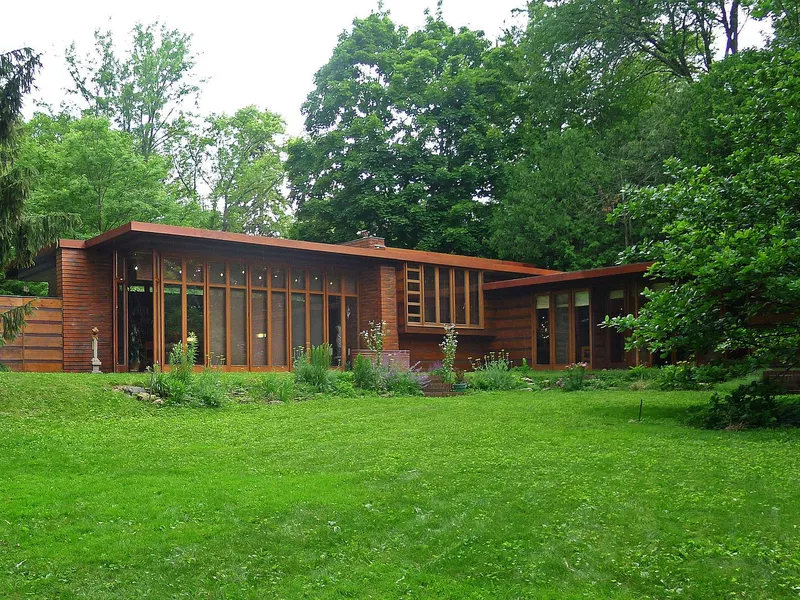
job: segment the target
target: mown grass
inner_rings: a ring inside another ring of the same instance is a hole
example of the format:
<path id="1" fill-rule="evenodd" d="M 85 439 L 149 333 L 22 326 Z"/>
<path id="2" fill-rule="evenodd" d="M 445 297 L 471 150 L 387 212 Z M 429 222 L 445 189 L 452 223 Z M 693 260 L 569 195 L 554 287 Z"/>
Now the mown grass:
<path id="1" fill-rule="evenodd" d="M 276 406 L 232 403 L 221 409 L 155 408 L 109 390 L 113 383 L 132 380 L 134 376 L 0 374 L 0 597 L 88 598 L 797 598 L 800 586 L 800 431 L 713 432 L 690 429 L 679 421 L 687 406 L 705 401 L 709 392 L 528 392 L 486 393 L 453 398 L 334 398 Z M 632 423 L 644 396 L 644 421 Z"/>

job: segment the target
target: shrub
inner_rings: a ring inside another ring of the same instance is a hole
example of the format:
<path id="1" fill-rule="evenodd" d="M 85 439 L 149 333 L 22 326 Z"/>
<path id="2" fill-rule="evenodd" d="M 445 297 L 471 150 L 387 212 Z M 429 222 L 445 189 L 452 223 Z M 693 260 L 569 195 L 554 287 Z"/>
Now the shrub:
<path id="1" fill-rule="evenodd" d="M 192 380 L 189 390 L 189 395 L 192 401 L 204 407 L 209 407 L 213 408 L 222 406 L 227 398 L 224 387 L 221 381 L 218 369 L 206 368 L 196 377 Z"/>
<path id="2" fill-rule="evenodd" d="M 382 365 L 383 351 L 387 330 L 385 321 L 381 321 L 377 323 L 373 321 L 369 321 L 369 328 L 360 333 L 367 347 L 375 355 L 375 364 L 379 367 Z"/>
<path id="3" fill-rule="evenodd" d="M 800 426 L 800 401 L 780 401 L 777 397 L 781 389 L 774 382 L 759 380 L 739 387 L 724 397 L 714 393 L 708 405 L 699 410 L 695 419 L 702 427 L 713 429 L 739 429 L 784 426 Z"/>
<path id="4" fill-rule="evenodd" d="M 287 403 L 293 400 L 295 396 L 294 381 L 290 375 L 277 373 L 265 373 L 259 377 L 256 387 L 255 392 L 265 401 L 271 402 L 276 401 Z"/>
<path id="5" fill-rule="evenodd" d="M 10 368 L 6 365 L 4 363 L 0 363 L 0 372 L 9 372 L 10 370 Z"/>
<path id="6" fill-rule="evenodd" d="M 444 340 L 439 344 L 443 354 L 442 367 L 442 376 L 445 382 L 452 382 L 452 378 L 455 361 L 458 342 L 456 328 L 455 324 L 444 324 L 445 333 Z"/>
<path id="7" fill-rule="evenodd" d="M 583 389 L 586 376 L 586 371 L 587 363 L 573 363 L 567 367 L 564 375 L 561 379 L 562 383 L 562 387 L 564 391 L 577 391 Z"/>
<path id="8" fill-rule="evenodd" d="M 381 388 L 380 373 L 376 365 L 368 358 L 362 355 L 357 355 L 353 364 L 353 382 L 355 387 L 372 391 L 379 391 Z"/>
<path id="9" fill-rule="evenodd" d="M 330 368 L 332 357 L 331 344 L 323 344 L 319 346 L 312 347 L 310 354 L 306 354 L 304 350 L 298 350 L 293 366 L 295 383 L 306 387 L 314 392 L 330 392 L 334 389 L 336 374 Z"/>
<path id="10" fill-rule="evenodd" d="M 511 390 L 519 387 L 519 383 L 514 375 L 511 371 L 511 363 L 508 353 L 502 350 L 498 353 L 492 352 L 485 356 L 480 360 L 476 360 L 470 359 L 474 371 L 469 374 L 469 382 L 472 387 L 479 390 Z"/>
<path id="11" fill-rule="evenodd" d="M 672 365 L 666 365 L 659 370 L 658 385 L 659 389 L 664 390 L 691 390 L 698 389 L 699 383 L 695 377 L 694 368 L 690 363 L 682 361 Z"/>
<path id="12" fill-rule="evenodd" d="M 188 386 L 191 380 L 197 351 L 197 339 L 194 333 L 190 333 L 185 344 L 182 342 L 175 344 L 171 349 L 169 358 L 170 372 L 170 377 L 181 381 Z"/>

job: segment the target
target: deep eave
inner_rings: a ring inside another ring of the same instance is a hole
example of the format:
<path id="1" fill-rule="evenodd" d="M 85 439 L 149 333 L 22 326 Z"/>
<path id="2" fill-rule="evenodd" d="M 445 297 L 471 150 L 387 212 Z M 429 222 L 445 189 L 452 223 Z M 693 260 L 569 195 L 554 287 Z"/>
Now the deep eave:
<path id="1" fill-rule="evenodd" d="M 610 277 L 645 273 L 653 263 L 651 262 L 623 265 L 571 272 L 560 272 L 534 277 L 530 277 L 485 283 L 483 287 L 485 291 L 505 289 L 520 288 L 576 281 L 583 281 Z"/>
<path id="2" fill-rule="evenodd" d="M 556 274 L 561 272 L 536 267 L 528 264 L 509 261 L 473 257 L 435 252 L 394 248 L 365 248 L 352 246 L 284 239 L 185 227 L 137 222 L 131 222 L 122 226 L 85 241 L 71 240 L 61 240 L 58 245 L 63 248 L 87 248 L 101 247 L 133 234 L 142 234 L 182 240 L 201 240 L 212 243 L 216 242 L 242 244 L 258 247 L 262 247 L 374 259 L 407 262 L 423 263 L 515 274 L 541 276 Z"/>

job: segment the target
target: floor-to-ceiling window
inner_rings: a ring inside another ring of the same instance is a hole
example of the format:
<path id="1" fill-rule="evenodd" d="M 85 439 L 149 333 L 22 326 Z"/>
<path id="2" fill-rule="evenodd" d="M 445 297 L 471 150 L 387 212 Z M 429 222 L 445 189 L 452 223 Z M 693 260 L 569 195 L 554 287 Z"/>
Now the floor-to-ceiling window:
<path id="1" fill-rule="evenodd" d="M 574 362 L 578 363 L 581 362 L 589 363 L 591 359 L 591 335 L 590 302 L 590 294 L 588 290 L 574 291 Z"/>
<path id="2" fill-rule="evenodd" d="M 334 363 L 338 366 L 349 366 L 353 348 L 358 348 L 357 305 L 357 280 L 354 274 L 316 269 L 294 268 L 236 261 L 207 261 L 166 256 L 162 260 L 163 278 L 162 295 L 165 360 L 174 345 L 184 341 L 188 333 L 195 333 L 198 339 L 199 353 L 198 363 L 243 368 L 287 367 L 291 364 L 292 350 L 330 343 L 334 354 Z"/>

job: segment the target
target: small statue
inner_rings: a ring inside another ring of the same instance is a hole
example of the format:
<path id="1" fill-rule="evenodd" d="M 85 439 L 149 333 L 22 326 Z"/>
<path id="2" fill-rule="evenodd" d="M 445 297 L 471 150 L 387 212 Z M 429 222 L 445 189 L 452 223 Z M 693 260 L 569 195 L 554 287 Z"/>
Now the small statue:
<path id="1" fill-rule="evenodd" d="M 101 373 L 100 367 L 102 363 L 101 362 L 98 357 L 98 338 L 99 330 L 97 327 L 93 327 L 91 331 L 92 335 L 92 348 L 93 356 L 91 360 L 92 368 L 92 373 Z"/>

